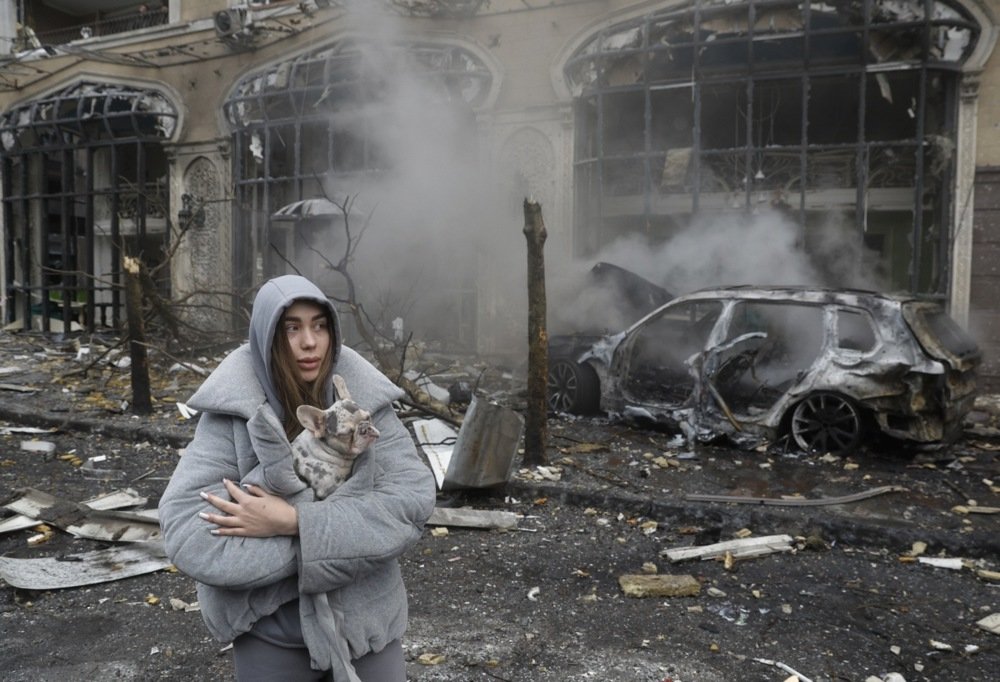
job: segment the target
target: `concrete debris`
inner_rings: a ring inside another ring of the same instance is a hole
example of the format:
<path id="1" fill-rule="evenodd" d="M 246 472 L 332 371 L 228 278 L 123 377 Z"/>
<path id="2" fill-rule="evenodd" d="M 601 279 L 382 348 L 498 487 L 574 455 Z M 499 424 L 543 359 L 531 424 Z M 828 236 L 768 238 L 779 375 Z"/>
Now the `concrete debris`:
<path id="1" fill-rule="evenodd" d="M 658 574 L 654 575 L 642 574 L 626 574 L 619 577 L 619 584 L 623 592 L 627 596 L 635 598 L 658 597 L 673 597 L 696 596 L 701 592 L 701 585 L 697 579 L 690 575 Z"/>
<path id="2" fill-rule="evenodd" d="M 1000 612 L 996 612 L 977 621 L 976 625 L 982 629 L 993 634 L 1000 635 Z"/>
<path id="3" fill-rule="evenodd" d="M 45 441 L 33 439 L 32 440 L 22 441 L 20 445 L 21 450 L 29 452 L 35 452 L 43 454 L 50 454 L 54 452 L 56 448 L 56 444 L 50 441 Z"/>
<path id="4" fill-rule="evenodd" d="M 196 601 L 192 603 L 185 602 L 185 601 L 171 596 L 169 603 L 172 609 L 176 611 L 191 612 L 200 611 L 200 604 Z"/>
<path id="5" fill-rule="evenodd" d="M 419 664 L 428 666 L 439 665 L 443 663 L 447 660 L 445 655 L 437 653 L 424 653 L 417 657 L 417 661 Z"/>
<path id="6" fill-rule="evenodd" d="M 509 529 L 517 527 L 520 516 L 512 512 L 490 510 L 480 510 L 468 508 L 443 508 L 439 507 L 434 509 L 430 517 L 427 521 L 427 525 L 434 526 L 451 526 L 486 529 Z"/>

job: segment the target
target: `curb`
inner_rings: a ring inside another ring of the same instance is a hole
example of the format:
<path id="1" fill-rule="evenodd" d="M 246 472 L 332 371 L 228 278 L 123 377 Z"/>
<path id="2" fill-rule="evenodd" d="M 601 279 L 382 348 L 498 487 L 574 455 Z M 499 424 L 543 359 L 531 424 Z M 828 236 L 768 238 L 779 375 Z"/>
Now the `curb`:
<path id="1" fill-rule="evenodd" d="M 174 447 L 184 447 L 193 437 L 193 429 L 154 427 L 143 425 L 141 418 L 135 418 L 135 425 L 79 416 L 62 416 L 55 413 L 35 411 L 0 403 L 0 420 L 15 422 L 22 425 L 44 428 L 57 428 L 61 430 L 80 431 L 137 442 L 144 441 Z"/>
<path id="2" fill-rule="evenodd" d="M 785 533 L 805 536 L 818 534 L 826 542 L 903 553 L 918 541 L 927 543 L 929 553 L 945 552 L 950 555 L 972 558 L 989 558 L 1000 556 L 1000 535 L 992 531 L 980 530 L 964 533 L 945 528 L 927 529 L 899 520 L 869 520 L 831 512 L 829 507 L 789 509 L 760 505 L 689 502 L 674 498 L 660 499 L 618 491 L 592 490 L 573 486 L 510 480 L 500 488 L 501 494 L 534 498 L 547 497 L 569 506 L 603 508 L 645 516 L 667 524 L 679 525 L 702 524 L 734 530 L 749 526 L 759 533 Z M 136 424 L 111 422 L 94 418 L 65 416 L 0 404 L 0 419 L 30 426 L 87 432 L 132 441 L 144 441 L 177 448 L 185 447 L 193 435 L 193 428 L 155 428 L 142 425 L 139 418 Z"/>
<path id="3" fill-rule="evenodd" d="M 831 507 L 789 508 L 731 503 L 686 502 L 677 498 L 659 499 L 619 492 L 595 491 L 570 486 L 509 480 L 503 494 L 528 497 L 546 497 L 567 505 L 615 510 L 645 516 L 669 525 L 709 525 L 733 531 L 743 528 L 752 528 L 756 534 L 784 533 L 802 536 L 818 535 L 827 543 L 835 543 L 902 554 L 910 550 L 914 542 L 921 541 L 928 544 L 927 556 L 943 551 L 951 556 L 967 558 L 994 558 L 1000 554 L 1000 537 L 993 531 L 979 530 L 963 533 L 945 528 L 921 528 L 901 520 L 870 520 L 831 512 Z"/>

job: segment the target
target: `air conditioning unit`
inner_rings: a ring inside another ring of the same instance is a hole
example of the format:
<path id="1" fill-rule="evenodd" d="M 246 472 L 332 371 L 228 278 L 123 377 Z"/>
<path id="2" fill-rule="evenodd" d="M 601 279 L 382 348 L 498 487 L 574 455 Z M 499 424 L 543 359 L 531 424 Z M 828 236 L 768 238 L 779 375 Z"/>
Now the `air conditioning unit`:
<path id="1" fill-rule="evenodd" d="M 252 19 L 249 10 L 244 7 L 237 7 L 218 11 L 214 17 L 214 22 L 216 33 L 220 38 L 227 38 L 238 37 L 247 33 L 252 24 Z"/>

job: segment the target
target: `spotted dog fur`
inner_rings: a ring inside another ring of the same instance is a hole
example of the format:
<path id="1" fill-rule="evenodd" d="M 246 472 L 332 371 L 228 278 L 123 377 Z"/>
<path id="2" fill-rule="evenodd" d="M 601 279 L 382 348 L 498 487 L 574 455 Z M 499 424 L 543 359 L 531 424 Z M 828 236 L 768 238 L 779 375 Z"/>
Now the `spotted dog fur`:
<path id="1" fill-rule="evenodd" d="M 364 410 L 351 400 L 346 384 L 341 376 L 334 374 L 333 379 L 338 399 L 326 410 L 303 404 L 297 408 L 296 415 L 305 430 L 292 441 L 293 464 L 296 474 L 311 487 L 319 499 L 327 497 L 349 477 L 355 459 L 376 441 L 380 434 L 372 422 L 370 413 Z"/>

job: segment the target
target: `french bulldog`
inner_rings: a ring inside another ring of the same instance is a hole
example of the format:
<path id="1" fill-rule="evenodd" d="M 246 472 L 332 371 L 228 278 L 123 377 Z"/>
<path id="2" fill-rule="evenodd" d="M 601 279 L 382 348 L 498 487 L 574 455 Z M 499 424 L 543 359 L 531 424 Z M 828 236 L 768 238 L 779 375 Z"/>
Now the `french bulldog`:
<path id="1" fill-rule="evenodd" d="M 311 487 L 319 499 L 327 497 L 349 477 L 356 458 L 376 441 L 380 435 L 372 422 L 371 414 L 358 406 L 351 398 L 344 380 L 340 375 L 333 375 L 333 381 L 338 399 L 326 410 L 307 405 L 299 405 L 295 414 L 305 430 L 292 441 L 293 464 L 296 474 Z"/>

